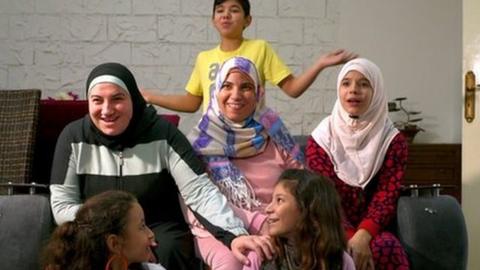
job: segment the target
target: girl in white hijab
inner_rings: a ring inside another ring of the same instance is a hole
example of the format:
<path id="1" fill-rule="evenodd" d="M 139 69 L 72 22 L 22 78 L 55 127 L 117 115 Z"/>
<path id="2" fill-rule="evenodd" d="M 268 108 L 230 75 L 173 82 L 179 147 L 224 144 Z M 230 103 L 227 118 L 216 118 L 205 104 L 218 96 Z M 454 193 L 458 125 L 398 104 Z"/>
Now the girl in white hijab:
<path id="1" fill-rule="evenodd" d="M 398 239 L 391 233 L 384 230 L 394 218 L 407 158 L 407 144 L 405 138 L 395 127 L 388 117 L 387 100 L 383 84 L 383 79 L 380 69 L 373 63 L 366 59 L 359 58 L 350 61 L 343 66 L 337 80 L 337 100 L 330 116 L 324 119 L 312 133 L 306 147 L 307 164 L 311 169 L 332 179 L 340 195 L 345 216 L 349 251 L 354 259 L 357 269 L 408 269 L 408 259 Z"/>

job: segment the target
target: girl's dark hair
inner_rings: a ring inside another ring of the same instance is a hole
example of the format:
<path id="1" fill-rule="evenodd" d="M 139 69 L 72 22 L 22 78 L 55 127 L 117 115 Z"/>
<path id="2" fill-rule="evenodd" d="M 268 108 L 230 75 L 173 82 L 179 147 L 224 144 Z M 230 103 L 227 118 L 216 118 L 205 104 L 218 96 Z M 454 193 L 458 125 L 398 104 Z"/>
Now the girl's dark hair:
<path id="1" fill-rule="evenodd" d="M 243 10 L 245 14 L 245 17 L 250 16 L 250 4 L 249 0 L 234 0 L 237 2 L 241 5 Z M 222 4 L 228 0 L 214 0 L 213 11 L 212 15 L 213 14 L 215 13 L 215 9 L 218 5 Z"/>
<path id="2" fill-rule="evenodd" d="M 300 256 L 297 261 L 301 264 L 299 269 L 343 269 L 343 255 L 346 248 L 346 241 L 342 224 L 342 210 L 339 197 L 335 188 L 330 179 L 305 169 L 288 169 L 282 173 L 277 184 L 282 184 L 295 198 L 301 212 L 301 217 L 297 225 L 296 253 Z M 281 257 L 285 253 L 281 251 Z M 283 241 L 278 238 L 277 241 Z"/>
<path id="3" fill-rule="evenodd" d="M 78 211 L 74 221 L 70 221 L 63 224 L 56 228 L 43 252 L 42 261 L 42 269 L 65 270 L 104 269 L 110 254 L 106 242 L 106 237 L 111 234 L 120 235 L 124 233 L 127 224 L 128 212 L 132 207 L 133 203 L 137 202 L 136 198 L 129 193 L 121 191 L 112 191 L 114 190 L 101 193 L 92 197 L 86 201 Z"/>

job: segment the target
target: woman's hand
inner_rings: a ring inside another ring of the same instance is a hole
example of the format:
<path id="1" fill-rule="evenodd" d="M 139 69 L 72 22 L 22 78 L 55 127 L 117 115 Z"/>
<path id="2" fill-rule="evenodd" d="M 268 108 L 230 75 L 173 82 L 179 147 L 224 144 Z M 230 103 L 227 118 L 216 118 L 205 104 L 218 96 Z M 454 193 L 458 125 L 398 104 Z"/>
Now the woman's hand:
<path id="1" fill-rule="evenodd" d="M 241 262 L 245 265 L 250 265 L 250 262 L 247 257 L 246 254 L 251 251 L 255 251 L 263 260 L 272 260 L 275 253 L 275 249 L 270 236 L 266 235 L 261 236 L 255 235 L 243 235 L 237 237 L 232 241 L 231 245 L 231 249 L 234 256 Z"/>
<path id="2" fill-rule="evenodd" d="M 374 270 L 374 266 L 372 254 L 369 245 L 372 237 L 369 232 L 363 229 L 359 229 L 348 242 L 348 251 L 354 260 L 355 264 L 357 270 Z"/>

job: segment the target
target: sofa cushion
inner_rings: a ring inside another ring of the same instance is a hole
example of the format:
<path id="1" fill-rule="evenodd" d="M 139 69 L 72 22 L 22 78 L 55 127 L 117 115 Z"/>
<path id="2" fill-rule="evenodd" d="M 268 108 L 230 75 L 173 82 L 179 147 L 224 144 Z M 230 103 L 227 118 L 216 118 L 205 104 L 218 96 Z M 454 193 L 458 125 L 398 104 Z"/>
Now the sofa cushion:
<path id="1" fill-rule="evenodd" d="M 47 196 L 39 195 L 11 195 L 13 196 L 2 195 L 0 198 L 0 241 L 1 245 L 0 260 L 0 269 L 18 270 L 31 269 L 39 269 L 39 258 L 40 252 L 47 241 L 54 227 L 49 201 Z"/>

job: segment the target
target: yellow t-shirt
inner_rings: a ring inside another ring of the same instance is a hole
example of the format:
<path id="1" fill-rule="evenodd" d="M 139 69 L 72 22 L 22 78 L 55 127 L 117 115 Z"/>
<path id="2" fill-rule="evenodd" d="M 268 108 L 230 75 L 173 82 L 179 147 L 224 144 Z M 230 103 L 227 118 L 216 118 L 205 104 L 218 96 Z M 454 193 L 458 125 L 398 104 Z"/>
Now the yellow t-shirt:
<path id="1" fill-rule="evenodd" d="M 191 94 L 197 96 L 203 96 L 203 107 L 205 112 L 208 107 L 210 96 L 210 92 L 213 92 L 215 85 L 215 78 L 223 62 L 235 56 L 241 56 L 249 59 L 256 65 L 262 84 L 265 85 L 265 81 L 268 81 L 274 85 L 278 85 L 281 81 L 291 74 L 291 70 L 285 65 L 268 43 L 264 40 L 251 40 L 245 39 L 237 50 L 228 52 L 222 51 L 218 46 L 210 50 L 200 52 L 197 57 L 194 69 L 186 86 L 186 90 Z"/>

